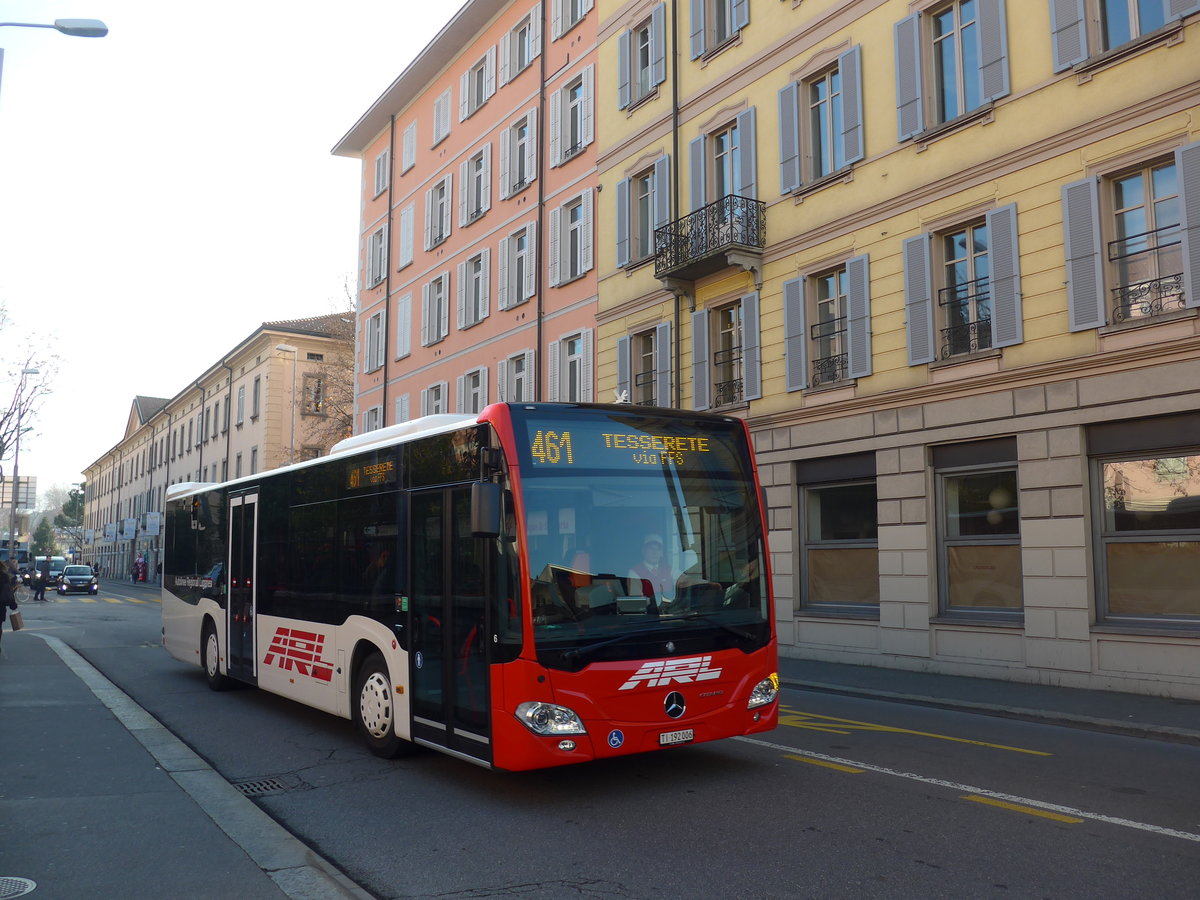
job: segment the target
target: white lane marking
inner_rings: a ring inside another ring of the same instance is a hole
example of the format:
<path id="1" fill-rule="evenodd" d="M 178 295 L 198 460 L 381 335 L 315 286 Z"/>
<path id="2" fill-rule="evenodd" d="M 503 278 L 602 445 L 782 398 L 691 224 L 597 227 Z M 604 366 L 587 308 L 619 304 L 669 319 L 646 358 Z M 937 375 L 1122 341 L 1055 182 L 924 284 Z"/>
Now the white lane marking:
<path id="1" fill-rule="evenodd" d="M 1200 843 L 1200 833 L 1187 832 L 1032 799 L 1003 793 L 963 784 L 814 752 L 747 737 L 737 737 L 738 740 L 788 754 L 796 754 L 844 766 L 853 767 L 886 775 L 910 780 L 933 786 L 941 787 L 967 794 L 974 794 L 1007 802 L 1026 805 L 1062 814 L 1161 835 L 1179 838 Z"/>

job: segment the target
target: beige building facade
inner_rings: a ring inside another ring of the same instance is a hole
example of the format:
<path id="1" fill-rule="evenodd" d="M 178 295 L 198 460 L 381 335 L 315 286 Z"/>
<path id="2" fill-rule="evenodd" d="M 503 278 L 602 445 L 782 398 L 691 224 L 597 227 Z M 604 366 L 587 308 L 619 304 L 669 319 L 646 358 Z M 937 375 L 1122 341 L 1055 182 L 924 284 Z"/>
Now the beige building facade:
<path id="1" fill-rule="evenodd" d="M 337 385 L 353 377 L 351 330 L 343 315 L 264 323 L 172 398 L 135 397 L 121 441 L 85 469 L 84 535 L 83 562 L 100 565 L 108 577 L 129 577 L 135 560 L 141 556 L 151 576 L 157 571 L 161 550 L 161 519 L 167 486 L 184 482 L 224 482 L 324 454 L 349 431 L 336 423 Z"/>
<path id="2" fill-rule="evenodd" d="M 770 549 L 782 655 L 1198 699 L 1200 692 L 1200 281 L 1200 4 L 1186 0 L 1133 4 L 1118 0 L 1017 4 L 1013 0 L 624 3 L 600 1 L 599 159 L 600 220 L 614 222 L 615 241 L 598 241 L 597 389 L 627 393 L 634 402 L 713 410 L 749 420 L 770 509 Z"/>

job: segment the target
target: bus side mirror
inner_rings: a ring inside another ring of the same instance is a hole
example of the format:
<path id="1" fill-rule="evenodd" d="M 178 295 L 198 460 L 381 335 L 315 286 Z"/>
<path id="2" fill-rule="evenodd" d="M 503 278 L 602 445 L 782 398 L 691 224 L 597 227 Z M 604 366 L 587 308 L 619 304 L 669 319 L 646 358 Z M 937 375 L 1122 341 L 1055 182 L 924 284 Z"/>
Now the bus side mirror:
<path id="1" fill-rule="evenodd" d="M 501 486 L 493 482 L 474 482 L 471 491 L 471 526 L 473 538 L 499 538 L 501 527 Z"/>

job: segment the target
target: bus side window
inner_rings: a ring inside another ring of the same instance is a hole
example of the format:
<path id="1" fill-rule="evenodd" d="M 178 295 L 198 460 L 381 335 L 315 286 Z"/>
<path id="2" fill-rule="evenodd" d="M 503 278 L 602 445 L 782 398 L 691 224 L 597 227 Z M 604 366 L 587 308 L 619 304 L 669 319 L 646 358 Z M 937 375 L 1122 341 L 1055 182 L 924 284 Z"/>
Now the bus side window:
<path id="1" fill-rule="evenodd" d="M 492 592 L 492 604 L 493 662 L 501 662 L 515 659 L 520 653 L 522 642 L 522 611 L 518 548 L 512 494 L 506 489 L 502 501 L 502 532 L 499 539 L 487 541 L 488 545 L 497 548 L 496 561 L 496 570 Z"/>

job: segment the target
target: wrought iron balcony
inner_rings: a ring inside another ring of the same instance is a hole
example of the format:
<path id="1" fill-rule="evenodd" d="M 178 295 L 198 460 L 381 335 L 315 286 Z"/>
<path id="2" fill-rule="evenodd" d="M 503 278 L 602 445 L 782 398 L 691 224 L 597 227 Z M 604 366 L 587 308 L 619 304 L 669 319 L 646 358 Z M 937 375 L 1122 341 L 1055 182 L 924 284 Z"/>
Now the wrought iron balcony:
<path id="1" fill-rule="evenodd" d="M 659 278 L 672 278 L 692 281 L 732 265 L 745 263 L 735 257 L 742 253 L 760 259 L 766 240 L 765 203 L 736 195 L 728 195 L 655 231 L 655 275 Z"/>
<path id="2" fill-rule="evenodd" d="M 1116 263 L 1119 286 L 1113 289 L 1112 322 L 1118 323 L 1134 319 L 1150 318 L 1184 308 L 1182 243 L 1179 224 L 1174 224 L 1109 242 L 1108 255 L 1110 262 Z"/>
<path id="3" fill-rule="evenodd" d="M 943 360 L 956 356 L 970 354 L 990 349 L 992 345 L 992 335 L 990 311 L 990 279 L 985 276 L 967 282 L 940 289 L 938 293 L 938 302 L 943 311 L 948 326 L 940 329 L 941 341 L 938 356 Z"/>
<path id="4" fill-rule="evenodd" d="M 742 402 L 744 394 L 744 386 L 742 366 L 743 359 L 741 346 L 737 346 L 715 352 L 712 357 L 715 372 L 713 406 L 718 407 Z"/>

